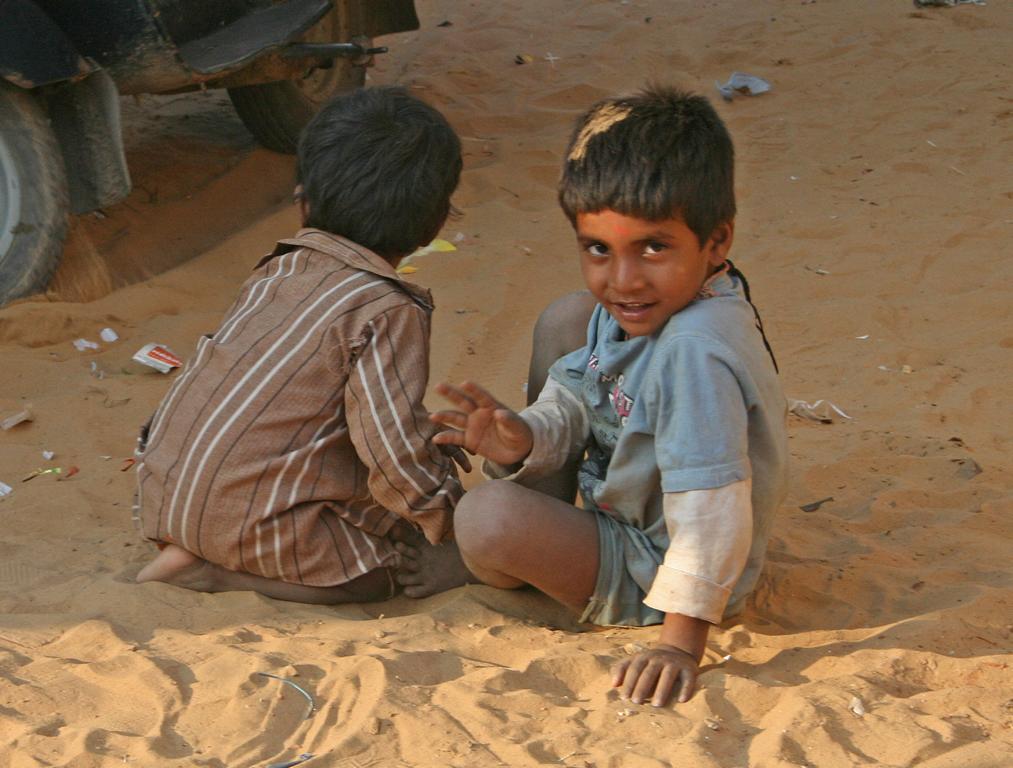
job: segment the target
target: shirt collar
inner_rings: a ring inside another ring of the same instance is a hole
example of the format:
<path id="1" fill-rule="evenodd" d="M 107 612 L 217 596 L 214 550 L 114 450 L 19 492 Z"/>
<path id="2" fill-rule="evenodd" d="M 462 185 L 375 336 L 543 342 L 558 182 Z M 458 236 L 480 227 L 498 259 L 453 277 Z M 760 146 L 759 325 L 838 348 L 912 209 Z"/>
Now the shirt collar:
<path id="1" fill-rule="evenodd" d="M 327 255 L 355 269 L 365 271 L 395 282 L 410 295 L 429 309 L 433 309 L 433 302 L 430 291 L 420 286 L 403 280 L 390 263 L 372 251 L 345 238 L 318 229 L 304 228 L 299 230 L 294 238 L 280 240 L 272 252 L 262 258 L 255 267 L 258 268 L 284 253 L 300 248 L 308 248 Z"/>
<path id="2" fill-rule="evenodd" d="M 726 294 L 733 288 L 734 284 L 729 273 L 730 267 L 729 262 L 725 261 L 702 285 L 695 298 L 697 300 L 712 298 L 716 296 Z"/>

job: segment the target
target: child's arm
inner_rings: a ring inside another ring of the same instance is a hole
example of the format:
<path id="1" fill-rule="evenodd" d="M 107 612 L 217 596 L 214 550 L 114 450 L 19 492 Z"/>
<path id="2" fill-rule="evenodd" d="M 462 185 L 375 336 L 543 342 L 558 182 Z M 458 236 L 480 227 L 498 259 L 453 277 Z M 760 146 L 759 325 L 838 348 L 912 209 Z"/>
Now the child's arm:
<path id="1" fill-rule="evenodd" d="M 667 613 L 662 627 L 660 641 L 652 648 L 620 662 L 613 667 L 612 687 L 622 687 L 623 696 L 638 704 L 650 699 L 653 706 L 663 707 L 674 693 L 680 703 L 688 701 L 695 691 L 699 662 L 703 654 L 710 624 L 701 619 L 676 613 Z"/>
<path id="2" fill-rule="evenodd" d="M 459 387 L 444 383 L 437 385 L 436 390 L 459 409 L 441 411 L 431 414 L 430 420 L 451 428 L 437 434 L 432 438 L 435 444 L 443 446 L 459 446 L 470 452 L 507 466 L 523 461 L 531 451 L 533 444 L 532 430 L 519 415 L 498 401 L 485 389 L 471 382 L 465 382 Z"/>
<path id="3" fill-rule="evenodd" d="M 664 513 L 670 544 L 645 603 L 666 613 L 660 639 L 656 647 L 617 664 L 613 672 L 613 685 L 623 689 L 623 693 L 637 704 L 650 698 L 654 706 L 663 706 L 674 692 L 681 703 L 693 696 L 698 669 L 710 626 L 720 621 L 732 589 L 743 571 L 750 551 L 752 526 L 751 480 L 746 479 L 719 488 L 664 494 Z"/>
<path id="4" fill-rule="evenodd" d="M 410 303 L 388 310 L 369 322 L 368 339 L 349 371 L 345 392 L 345 414 L 350 436 L 357 453 L 368 470 L 368 486 L 374 499 L 388 510 L 419 526 L 432 544 L 438 542 L 450 528 L 453 508 L 463 492 L 451 459 L 442 448 L 429 444 L 436 430 L 422 402 L 428 381 L 429 361 L 428 317 L 422 309 Z"/>
<path id="5" fill-rule="evenodd" d="M 586 413 L 579 401 L 566 387 L 550 378 L 535 402 L 519 413 L 511 411 L 480 386 L 467 382 L 458 387 L 446 384 L 439 384 L 436 390 L 460 409 L 437 412 L 431 416 L 431 420 L 452 428 L 435 436 L 434 442 L 443 446 L 461 446 L 490 460 L 484 469 L 491 476 L 500 477 L 514 473 L 520 461 L 525 465 L 510 478 L 521 484 L 559 469 L 568 461 L 584 452 L 590 429 Z"/>

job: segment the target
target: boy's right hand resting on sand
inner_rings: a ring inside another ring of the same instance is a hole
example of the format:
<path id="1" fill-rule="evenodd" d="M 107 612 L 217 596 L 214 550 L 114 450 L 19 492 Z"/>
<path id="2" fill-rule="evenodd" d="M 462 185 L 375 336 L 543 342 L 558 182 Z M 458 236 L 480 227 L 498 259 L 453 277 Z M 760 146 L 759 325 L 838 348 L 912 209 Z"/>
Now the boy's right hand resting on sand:
<path id="1" fill-rule="evenodd" d="M 437 384 L 436 391 L 460 409 L 434 412 L 430 417 L 432 421 L 450 428 L 434 436 L 431 441 L 440 445 L 463 447 L 468 452 L 479 455 L 501 465 L 510 466 L 523 461 L 531 452 L 533 445 L 532 430 L 518 414 L 495 399 L 487 390 L 471 382 L 465 382 L 459 387 L 445 383 Z"/>

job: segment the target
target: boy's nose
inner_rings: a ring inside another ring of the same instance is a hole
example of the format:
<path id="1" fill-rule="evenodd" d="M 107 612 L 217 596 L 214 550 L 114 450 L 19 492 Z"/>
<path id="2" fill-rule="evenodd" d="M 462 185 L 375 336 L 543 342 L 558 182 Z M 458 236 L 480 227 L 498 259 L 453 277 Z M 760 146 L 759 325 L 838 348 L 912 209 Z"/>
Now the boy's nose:
<path id="1" fill-rule="evenodd" d="M 610 282 L 613 290 L 620 293 L 637 290 L 644 285 L 643 272 L 634 259 L 621 258 L 614 260 Z"/>

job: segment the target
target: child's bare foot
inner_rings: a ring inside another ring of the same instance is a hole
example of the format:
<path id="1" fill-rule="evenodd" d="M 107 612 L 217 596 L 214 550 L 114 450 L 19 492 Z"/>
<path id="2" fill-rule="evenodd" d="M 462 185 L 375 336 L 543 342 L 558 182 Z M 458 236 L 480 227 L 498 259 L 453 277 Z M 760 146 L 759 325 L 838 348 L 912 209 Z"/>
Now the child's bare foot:
<path id="1" fill-rule="evenodd" d="M 422 536 L 411 530 L 398 526 L 391 532 L 402 560 L 395 577 L 407 597 L 420 598 L 477 581 L 466 567 L 455 544 L 450 542 L 432 546 Z"/>
<path id="2" fill-rule="evenodd" d="M 174 544 L 167 544 L 137 575 L 135 580 L 139 583 L 154 581 L 162 582 L 197 591 L 214 591 L 213 570 L 205 560 Z"/>

